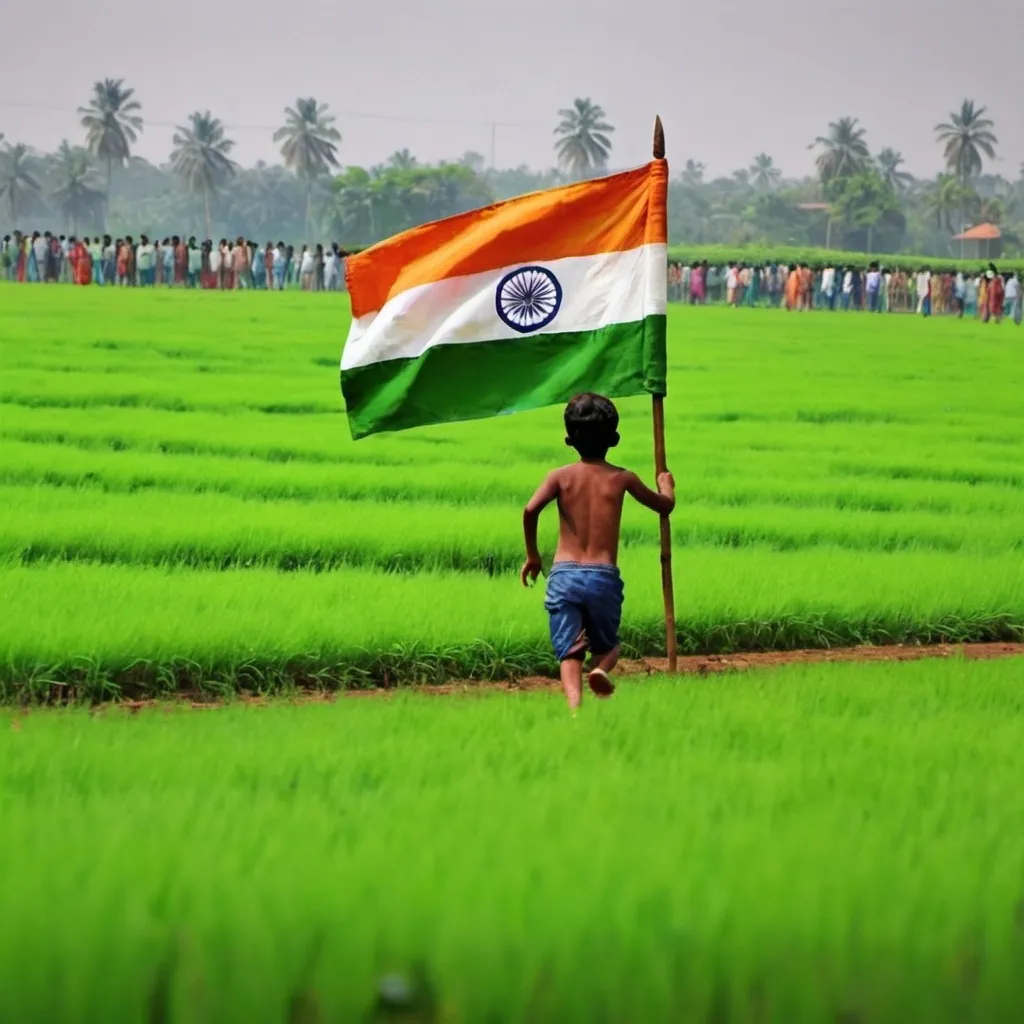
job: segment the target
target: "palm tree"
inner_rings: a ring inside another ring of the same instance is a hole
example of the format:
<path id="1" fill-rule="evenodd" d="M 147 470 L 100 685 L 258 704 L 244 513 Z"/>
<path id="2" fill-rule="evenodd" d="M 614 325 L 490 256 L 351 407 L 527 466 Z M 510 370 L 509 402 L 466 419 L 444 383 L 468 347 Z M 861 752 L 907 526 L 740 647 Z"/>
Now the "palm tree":
<path id="1" fill-rule="evenodd" d="M 105 193 L 90 164 L 87 151 L 80 147 L 71 147 L 65 139 L 57 152 L 55 170 L 56 184 L 51 193 L 51 198 L 66 220 L 70 222 L 72 234 L 77 235 L 80 221 L 84 218 L 96 216 L 102 212 Z"/>
<path id="2" fill-rule="evenodd" d="M 682 172 L 681 176 L 683 184 L 689 186 L 696 186 L 702 184 L 706 166 L 703 162 L 696 161 L 688 159 Z"/>
<path id="3" fill-rule="evenodd" d="M 771 188 L 778 184 L 781 179 L 781 173 L 774 163 L 772 157 L 762 152 L 755 156 L 749 171 L 750 180 L 756 188 L 764 190 Z"/>
<path id="4" fill-rule="evenodd" d="M 416 157 L 406 148 L 395 152 L 388 158 L 388 166 L 400 170 L 410 170 L 416 168 L 418 164 Z"/>
<path id="5" fill-rule="evenodd" d="M 554 130 L 554 134 L 558 137 L 555 148 L 559 162 L 573 178 L 582 179 L 591 171 L 603 169 L 606 165 L 612 146 L 609 136 L 616 129 L 604 120 L 606 116 L 604 110 L 588 98 L 576 98 L 572 107 L 558 111 L 561 120 Z"/>
<path id="6" fill-rule="evenodd" d="M 818 136 L 809 148 L 822 147 L 816 161 L 821 181 L 825 184 L 835 178 L 849 177 L 863 169 L 869 161 L 870 153 L 864 137 L 865 129 L 861 128 L 857 118 L 841 117 L 838 121 L 830 123 L 828 136 Z"/>
<path id="7" fill-rule="evenodd" d="M 125 88 L 123 79 L 108 79 L 94 83 L 93 98 L 88 106 L 78 108 L 82 126 L 87 131 L 86 146 L 95 158 L 105 162 L 106 174 L 107 214 L 109 214 L 112 171 L 115 161 L 120 167 L 128 163 L 131 148 L 142 131 L 141 105 L 133 98 L 135 90 Z"/>
<path id="8" fill-rule="evenodd" d="M 944 155 L 948 169 L 965 184 L 972 176 L 981 172 L 983 164 L 982 152 L 992 160 L 995 156 L 995 145 L 999 142 L 992 130 L 994 123 L 991 119 L 984 117 L 987 107 L 975 108 L 974 100 L 964 100 L 959 112 L 951 112 L 950 121 L 935 126 L 938 141 L 945 144 Z"/>
<path id="9" fill-rule="evenodd" d="M 12 225 L 16 218 L 24 200 L 40 194 L 42 188 L 33 173 L 32 159 L 25 144 L 9 145 L 0 153 L 0 199 L 6 200 Z"/>
<path id="10" fill-rule="evenodd" d="M 207 238 L 211 235 L 210 195 L 228 178 L 235 174 L 237 166 L 228 155 L 234 146 L 234 142 L 225 136 L 224 125 L 208 111 L 203 113 L 197 111 L 189 116 L 190 127 L 177 127 L 173 140 L 174 146 L 171 156 L 171 168 L 180 176 L 188 189 L 203 196 Z"/>
<path id="11" fill-rule="evenodd" d="M 335 116 L 328 114 L 328 104 L 318 104 L 314 98 L 298 98 L 294 107 L 285 108 L 286 123 L 275 132 L 273 138 L 275 142 L 283 141 L 281 151 L 286 165 L 306 181 L 306 229 L 309 234 L 313 185 L 315 179 L 338 165 L 336 143 L 341 141 L 341 134 L 334 126 Z"/>
<path id="12" fill-rule="evenodd" d="M 909 173 L 899 169 L 905 162 L 901 153 L 887 146 L 875 158 L 880 176 L 895 192 L 901 193 L 908 189 L 913 182 L 913 176 Z"/>
<path id="13" fill-rule="evenodd" d="M 934 216 L 936 227 L 940 229 L 944 225 L 948 231 L 953 232 L 952 215 L 959 211 L 962 217 L 972 193 L 954 174 L 944 173 L 938 175 L 929 189 L 926 202 L 926 208 L 929 214 Z"/>

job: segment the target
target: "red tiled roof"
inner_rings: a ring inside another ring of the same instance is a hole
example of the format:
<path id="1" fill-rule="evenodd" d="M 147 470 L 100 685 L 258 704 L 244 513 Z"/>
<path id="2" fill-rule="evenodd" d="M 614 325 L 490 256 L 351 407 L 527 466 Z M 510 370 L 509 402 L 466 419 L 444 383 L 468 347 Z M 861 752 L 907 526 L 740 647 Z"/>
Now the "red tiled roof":
<path id="1" fill-rule="evenodd" d="M 963 240 L 967 241 L 974 240 L 982 241 L 1001 239 L 1001 230 L 996 226 L 989 223 L 983 223 L 967 230 L 960 234 L 954 236 L 954 240 L 958 241 Z"/>

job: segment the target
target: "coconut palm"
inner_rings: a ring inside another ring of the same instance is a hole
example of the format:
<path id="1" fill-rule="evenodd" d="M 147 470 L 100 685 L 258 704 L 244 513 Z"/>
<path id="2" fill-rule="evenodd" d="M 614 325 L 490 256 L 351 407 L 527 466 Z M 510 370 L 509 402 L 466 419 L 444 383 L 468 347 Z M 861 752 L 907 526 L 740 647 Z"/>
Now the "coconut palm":
<path id="1" fill-rule="evenodd" d="M 6 201 L 12 225 L 27 200 L 40 194 L 41 186 L 33 171 L 33 160 L 24 144 L 8 145 L 0 153 L 0 200 Z"/>
<path id="2" fill-rule="evenodd" d="M 762 152 L 755 156 L 749 170 L 749 176 L 751 181 L 756 188 L 764 190 L 773 187 L 778 184 L 781 179 L 781 173 L 770 156 Z"/>
<path id="3" fill-rule="evenodd" d="M 809 148 L 821 147 L 816 161 L 820 179 L 824 184 L 835 178 L 849 177 L 861 171 L 868 163 L 870 159 L 869 149 L 864 138 L 866 130 L 861 127 L 857 118 L 841 117 L 838 122 L 830 122 L 828 136 L 818 136 Z"/>
<path id="4" fill-rule="evenodd" d="M 899 169 L 905 162 L 901 153 L 887 146 L 879 153 L 875 159 L 880 176 L 895 192 L 901 193 L 907 190 L 913 182 L 913 176 L 909 173 Z"/>
<path id="5" fill-rule="evenodd" d="M 323 175 L 332 167 L 338 167 L 336 143 L 341 141 L 341 134 L 334 126 L 335 116 L 328 114 L 328 104 L 318 104 L 314 98 L 298 98 L 294 107 L 285 108 L 285 124 L 275 132 L 273 138 L 275 142 L 282 142 L 281 151 L 286 165 L 306 181 L 306 207 L 305 218 L 307 233 L 309 233 L 313 186 L 315 179 Z"/>
<path id="6" fill-rule="evenodd" d="M 388 158 L 388 166 L 400 170 L 407 170 L 414 169 L 418 164 L 416 157 L 406 148 L 395 152 Z"/>
<path id="7" fill-rule="evenodd" d="M 934 216 L 936 227 L 940 229 L 944 225 L 948 231 L 952 232 L 953 228 L 952 216 L 959 212 L 962 218 L 973 193 L 953 174 L 943 173 L 938 175 L 928 190 L 926 202 L 926 209 L 930 216 Z"/>
<path id="8" fill-rule="evenodd" d="M 234 141 L 226 137 L 224 125 L 208 111 L 203 113 L 197 111 L 189 116 L 190 127 L 177 127 L 173 140 L 174 148 L 171 155 L 171 167 L 182 179 L 188 189 L 203 196 L 207 238 L 212 234 L 210 207 L 210 197 L 225 180 L 236 173 L 237 166 L 228 155 L 234 146 Z"/>
<path id="9" fill-rule="evenodd" d="M 972 176 L 981 172 L 983 166 L 982 153 L 991 159 L 995 159 L 995 146 L 999 141 L 993 132 L 994 122 L 985 116 L 986 107 L 976 108 L 973 100 L 964 100 L 959 112 L 951 112 L 950 121 L 935 126 L 938 141 L 945 144 L 944 154 L 948 170 L 957 176 L 960 181 L 966 183 Z"/>
<path id="10" fill-rule="evenodd" d="M 681 174 L 683 184 L 689 186 L 696 186 L 702 184 L 707 165 L 701 162 L 688 159 Z"/>
<path id="11" fill-rule="evenodd" d="M 561 120 L 554 130 L 557 139 L 555 148 L 559 163 L 573 178 L 582 179 L 593 171 L 602 169 L 606 166 L 612 146 L 609 136 L 616 129 L 604 120 L 606 116 L 604 110 L 588 98 L 576 98 L 572 107 L 558 111 Z"/>
<path id="12" fill-rule="evenodd" d="M 131 154 L 131 148 L 142 131 L 141 105 L 134 98 L 134 89 L 125 88 L 123 79 L 108 79 L 94 83 L 93 96 L 89 105 L 78 109 L 82 126 L 87 131 L 86 144 L 91 154 L 106 165 L 107 212 L 109 213 L 112 171 L 115 163 L 121 166 L 127 164 Z"/>
<path id="13" fill-rule="evenodd" d="M 70 224 L 72 234 L 78 235 L 79 224 L 83 218 L 98 217 L 102 212 L 105 193 L 91 166 L 88 153 L 83 147 L 71 147 L 65 139 L 56 154 L 55 185 L 50 194 L 52 201 Z"/>

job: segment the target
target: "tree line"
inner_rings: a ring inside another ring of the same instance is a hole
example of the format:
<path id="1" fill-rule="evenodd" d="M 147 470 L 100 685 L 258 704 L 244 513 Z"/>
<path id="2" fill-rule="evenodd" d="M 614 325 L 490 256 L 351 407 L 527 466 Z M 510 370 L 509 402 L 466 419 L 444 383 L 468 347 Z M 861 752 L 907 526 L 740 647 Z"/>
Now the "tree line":
<path id="1" fill-rule="evenodd" d="M 122 78 L 96 82 L 89 102 L 78 110 L 84 137 L 79 146 L 65 140 L 55 153 L 39 154 L 16 142 L 0 146 L 0 214 L 11 228 L 41 225 L 70 233 L 98 229 L 159 234 L 187 231 L 215 235 L 298 239 L 333 238 L 350 247 L 366 245 L 402 229 L 522 193 L 607 172 L 610 164 L 614 129 L 600 105 L 585 97 L 560 110 L 553 130 L 555 167 L 494 169 L 476 152 L 433 165 L 422 164 L 407 150 L 396 151 L 384 164 L 369 168 L 340 164 L 342 138 L 328 105 L 308 96 L 287 107 L 274 137 L 282 163 L 243 168 L 231 157 L 235 144 L 223 122 L 209 111 L 194 111 L 175 132 L 168 163 L 156 167 L 133 153 L 145 126 L 141 104 Z M 953 254 L 949 237 L 965 225 L 986 221 L 1000 225 L 1010 254 L 1024 245 L 1024 164 L 1016 182 L 986 171 L 986 161 L 994 161 L 999 140 L 985 108 L 967 100 L 934 128 L 945 168 L 932 180 L 910 176 L 901 153 L 887 146 L 872 156 L 865 128 L 854 117 L 841 117 L 809 145 L 816 152 L 816 175 L 786 179 L 769 154 L 756 154 L 749 166 L 708 181 L 704 163 L 690 158 L 670 184 L 670 240 L 700 244 L 820 245 L 861 251 Z"/>

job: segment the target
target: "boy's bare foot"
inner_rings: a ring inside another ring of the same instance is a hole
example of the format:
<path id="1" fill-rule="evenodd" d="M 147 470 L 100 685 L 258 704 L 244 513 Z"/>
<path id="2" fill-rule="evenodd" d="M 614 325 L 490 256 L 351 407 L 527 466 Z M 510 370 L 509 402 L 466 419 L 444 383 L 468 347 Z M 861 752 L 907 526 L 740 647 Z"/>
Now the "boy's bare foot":
<path id="1" fill-rule="evenodd" d="M 590 688 L 594 695 L 600 698 L 607 698 L 615 693 L 615 687 L 607 673 L 602 668 L 594 668 L 589 671 L 588 676 L 588 683 Z"/>

